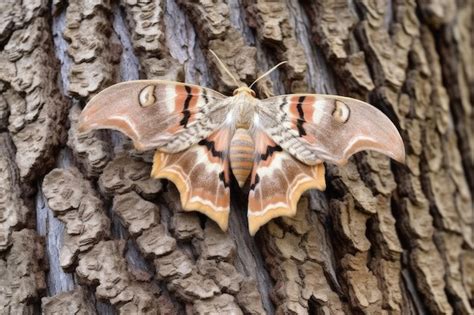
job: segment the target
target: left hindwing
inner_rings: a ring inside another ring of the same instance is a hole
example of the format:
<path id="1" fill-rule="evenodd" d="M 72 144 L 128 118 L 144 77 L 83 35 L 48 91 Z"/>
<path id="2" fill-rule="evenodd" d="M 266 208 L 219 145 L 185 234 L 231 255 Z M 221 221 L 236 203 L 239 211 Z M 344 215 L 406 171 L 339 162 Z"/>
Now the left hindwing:
<path id="1" fill-rule="evenodd" d="M 214 132 L 208 137 L 200 141 L 184 151 L 170 154 L 158 151 L 155 153 L 153 167 L 151 176 L 155 178 L 164 178 L 173 182 L 179 190 L 182 205 L 184 210 L 201 212 L 216 222 L 223 231 L 227 230 L 228 222 L 230 199 L 230 190 L 229 185 L 230 181 L 229 150 L 230 140 L 233 134 L 233 128 L 227 126 L 223 126 Z"/>
<path id="2" fill-rule="evenodd" d="M 330 95 L 308 94 L 297 94 L 273 97 L 263 100 L 257 104 L 258 110 L 258 124 L 275 142 L 299 160 L 307 164 L 312 165 L 325 161 L 340 164 L 344 164 L 352 154 L 364 150 L 374 150 L 385 154 L 399 161 L 403 161 L 405 155 L 403 142 L 395 126 L 381 111 L 367 103 L 352 98 Z"/>

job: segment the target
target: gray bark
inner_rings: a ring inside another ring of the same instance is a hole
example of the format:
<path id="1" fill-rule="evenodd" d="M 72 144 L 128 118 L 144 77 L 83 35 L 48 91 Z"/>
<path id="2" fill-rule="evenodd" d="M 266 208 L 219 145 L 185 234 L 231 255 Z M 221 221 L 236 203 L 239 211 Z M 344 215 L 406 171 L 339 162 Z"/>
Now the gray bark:
<path id="1" fill-rule="evenodd" d="M 382 314 L 472 314 L 474 305 L 474 221 L 472 201 L 474 185 L 474 113 L 474 2 L 468 1 L 407 0 L 403 1 L 330 0 L 302 1 L 228 0 L 70 1 L 25 1 L 3 0 L 0 9 L 0 313 L 161 314 Z M 123 135 L 107 131 L 78 136 L 76 125 L 80 111 L 91 97 L 116 82 L 141 78 L 155 78 L 195 83 L 229 94 L 234 85 L 207 51 L 213 49 L 242 82 L 249 83 L 280 60 L 289 62 L 256 87 L 260 97 L 281 93 L 311 92 L 346 95 L 368 101 L 386 113 L 400 129 L 407 149 L 407 162 L 404 166 L 373 152 L 358 153 L 345 167 L 327 166 L 327 191 L 308 191 L 300 200 L 296 217 L 275 219 L 263 227 L 254 239 L 248 235 L 246 223 L 246 201 L 242 193 L 233 194 L 229 233 L 224 233 L 208 218 L 182 210 L 174 185 L 149 178 L 152 152 L 138 153 Z"/>

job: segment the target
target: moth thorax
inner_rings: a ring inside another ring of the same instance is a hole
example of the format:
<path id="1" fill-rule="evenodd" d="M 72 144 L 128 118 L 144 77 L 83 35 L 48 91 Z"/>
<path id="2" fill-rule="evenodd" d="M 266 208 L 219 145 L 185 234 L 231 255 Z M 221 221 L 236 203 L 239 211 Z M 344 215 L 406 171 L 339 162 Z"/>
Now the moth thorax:
<path id="1" fill-rule="evenodd" d="M 245 95 L 240 95 L 240 98 L 238 98 L 238 112 L 236 122 L 237 128 L 249 129 L 250 125 L 250 123 L 255 115 L 255 111 L 254 98 L 249 97 Z"/>
<path id="2" fill-rule="evenodd" d="M 236 131 L 231 141 L 230 152 L 230 160 L 232 171 L 234 175 L 237 180 L 240 187 L 243 187 L 246 181 L 249 176 L 252 169 L 254 157 L 254 143 L 252 138 L 247 129 L 240 128 L 236 130 Z"/>

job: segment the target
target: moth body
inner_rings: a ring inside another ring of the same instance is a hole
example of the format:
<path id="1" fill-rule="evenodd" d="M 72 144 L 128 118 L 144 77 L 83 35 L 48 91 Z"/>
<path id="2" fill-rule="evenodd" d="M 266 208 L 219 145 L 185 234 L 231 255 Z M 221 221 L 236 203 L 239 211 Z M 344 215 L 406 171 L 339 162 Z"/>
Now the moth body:
<path id="1" fill-rule="evenodd" d="M 299 198 L 308 189 L 325 189 L 324 162 L 342 165 L 354 153 L 364 150 L 375 150 L 403 163 L 405 156 L 404 145 L 395 125 L 380 111 L 370 104 L 354 99 L 335 95 L 303 94 L 282 95 L 260 100 L 255 97 L 255 92 L 245 86 L 240 87 L 229 97 L 210 89 L 190 84 L 156 80 L 140 80 L 117 84 L 108 88 L 92 98 L 81 114 L 78 130 L 84 132 L 96 129 L 114 129 L 122 132 L 131 138 L 137 149 L 144 150 L 155 149 L 155 154 L 151 177 L 167 179 L 175 184 L 180 194 L 181 203 L 184 210 L 201 212 L 216 222 L 223 230 L 227 230 L 230 205 L 230 172 L 232 172 L 241 188 L 249 178 L 248 211 L 249 232 L 253 235 L 264 224 L 274 217 L 295 215 Z"/>
<path id="2" fill-rule="evenodd" d="M 255 147 L 252 135 L 251 129 L 255 121 L 257 105 L 258 100 L 252 90 L 242 87 L 234 91 L 234 96 L 230 98 L 230 104 L 233 108 L 229 113 L 229 117 L 227 122 L 230 126 L 230 129 L 235 130 L 230 144 L 229 153 L 230 167 L 240 187 L 242 188 L 250 174 L 254 163 Z"/>

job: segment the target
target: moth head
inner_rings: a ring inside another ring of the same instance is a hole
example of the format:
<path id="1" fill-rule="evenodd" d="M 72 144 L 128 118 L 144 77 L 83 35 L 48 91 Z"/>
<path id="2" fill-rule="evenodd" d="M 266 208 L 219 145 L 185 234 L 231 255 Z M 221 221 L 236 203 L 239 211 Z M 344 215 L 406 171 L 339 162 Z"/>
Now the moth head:
<path id="1" fill-rule="evenodd" d="M 236 78 L 223 62 L 217 55 L 213 50 L 209 49 L 210 53 L 214 56 L 222 68 L 233 80 L 238 87 L 238 88 L 234 90 L 233 94 L 234 96 L 238 94 L 244 93 L 253 97 L 256 97 L 256 93 L 252 90 L 252 86 L 258 82 L 258 81 L 267 76 L 274 71 L 279 67 L 282 65 L 287 63 L 289 61 L 284 61 L 279 63 L 263 74 L 256 79 L 250 86 L 242 85 Z"/>
<path id="2" fill-rule="evenodd" d="M 238 94 L 244 93 L 249 95 L 253 97 L 256 97 L 256 93 L 253 90 L 246 86 L 242 86 L 234 90 L 233 94 L 234 96 Z"/>

